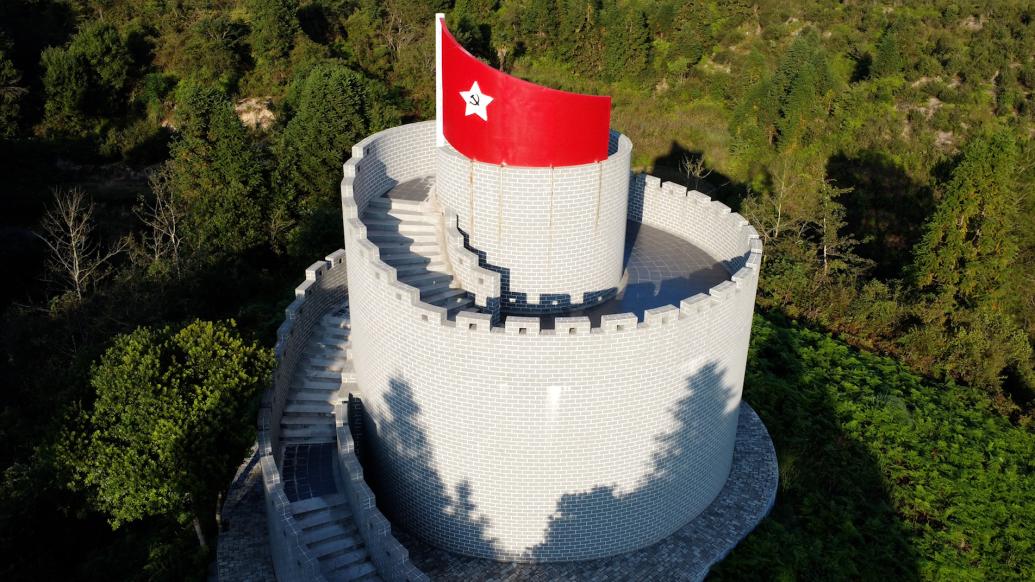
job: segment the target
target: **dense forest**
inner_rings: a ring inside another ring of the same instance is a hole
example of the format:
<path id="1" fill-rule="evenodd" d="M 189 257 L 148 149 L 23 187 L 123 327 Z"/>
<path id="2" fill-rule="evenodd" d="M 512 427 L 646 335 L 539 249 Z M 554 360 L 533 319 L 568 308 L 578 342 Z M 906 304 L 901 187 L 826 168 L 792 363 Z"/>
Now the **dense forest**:
<path id="1" fill-rule="evenodd" d="M 613 96 L 612 125 L 633 139 L 636 169 L 686 184 L 725 202 L 752 222 L 767 245 L 745 395 L 772 431 L 781 466 L 781 488 L 774 513 L 712 574 L 721 579 L 1032 579 L 1035 575 L 1035 79 L 1035 7 L 1023 0 L 844 1 L 794 0 L 4 0 L 0 5 L 0 248 L 7 283 L 0 288 L 0 439 L 0 541 L 3 579 L 201 579 L 207 574 L 220 495 L 250 441 L 256 401 L 272 366 L 269 346 L 302 268 L 341 246 L 339 170 L 353 143 L 375 130 L 434 116 L 434 12 L 446 12 L 457 39 L 492 66 L 552 87 Z"/>

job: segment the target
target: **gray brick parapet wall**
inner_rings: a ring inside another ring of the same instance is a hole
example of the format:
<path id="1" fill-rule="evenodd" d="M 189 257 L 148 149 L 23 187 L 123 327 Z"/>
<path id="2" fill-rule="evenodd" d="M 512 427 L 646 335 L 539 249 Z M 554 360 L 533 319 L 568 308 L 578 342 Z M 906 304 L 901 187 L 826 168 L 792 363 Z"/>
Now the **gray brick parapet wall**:
<path id="1" fill-rule="evenodd" d="M 392 536 L 391 525 L 377 508 L 374 494 L 366 483 L 363 470 L 356 456 L 355 445 L 348 422 L 347 403 L 338 403 L 335 410 L 338 460 L 341 468 L 337 476 L 340 481 L 339 490 L 344 492 L 360 535 L 380 577 L 388 582 L 426 582 L 430 579 L 417 569 L 410 561 L 408 551 Z"/>
<path id="2" fill-rule="evenodd" d="M 302 540 L 302 530 L 290 510 L 290 503 L 285 493 L 279 469 L 281 463 L 280 422 L 286 402 L 292 377 L 314 330 L 325 315 L 340 308 L 347 296 L 348 281 L 344 250 L 339 250 L 307 268 L 304 281 L 295 288 L 295 300 L 285 309 L 285 320 L 278 329 L 275 350 L 277 362 L 271 386 L 264 395 L 259 415 L 258 451 L 263 481 L 271 553 L 277 578 L 281 581 L 324 581 L 318 560 L 310 554 Z M 363 482 L 363 473 L 355 457 L 355 451 L 344 413 L 337 409 L 338 460 L 341 465 L 339 489 L 344 492 L 360 535 L 381 578 L 388 581 L 417 582 L 428 579 L 409 562 L 407 551 L 392 536 L 387 520 L 376 508 L 373 495 Z"/>
<path id="3" fill-rule="evenodd" d="M 757 234 L 741 217 L 717 202 L 647 177 L 614 176 L 626 188 L 621 217 L 608 216 L 608 224 L 630 218 L 670 232 L 708 251 L 725 264 L 732 276 L 706 293 L 648 311 L 641 322 L 634 314 L 608 315 L 594 328 L 586 317 L 558 318 L 553 329 L 541 329 L 538 317 L 508 317 L 504 326 L 494 326 L 491 314 L 462 312 L 449 321 L 444 310 L 421 302 L 418 290 L 398 281 L 394 269 L 382 262 L 359 217 L 368 200 L 407 180 L 435 175 L 434 127 L 426 123 L 399 127 L 371 136 L 356 146 L 345 170 L 342 192 L 355 365 L 371 424 L 368 428 L 382 507 L 393 521 L 439 547 L 464 554 L 516 561 L 560 561 L 602 557 L 642 547 L 675 532 L 709 505 L 726 481 L 732 459 L 761 252 Z M 549 225 L 539 224 L 539 248 L 549 244 Z M 592 215 L 595 207 L 581 202 L 574 211 Z M 440 200 L 446 195 L 444 184 L 435 184 Z"/>
<path id="4" fill-rule="evenodd" d="M 436 193 L 441 206 L 458 215 L 458 226 L 467 236 L 469 246 L 483 253 L 482 264 L 501 273 L 504 309 L 540 313 L 570 309 L 570 304 L 583 304 L 588 297 L 599 302 L 615 294 L 622 278 L 629 171 L 632 145 L 628 138 L 612 131 L 611 154 L 604 162 L 583 165 L 553 168 L 533 168 L 493 165 L 472 161 L 450 147 L 437 148 Z"/>
<path id="5" fill-rule="evenodd" d="M 444 244 L 448 260 L 453 272 L 454 277 L 461 287 L 475 295 L 475 303 L 481 307 L 485 307 L 495 315 L 499 316 L 499 303 L 501 296 L 501 275 L 480 266 L 480 259 L 476 254 L 467 248 L 464 235 L 457 226 L 458 218 L 452 210 L 446 210 L 444 214 Z"/>

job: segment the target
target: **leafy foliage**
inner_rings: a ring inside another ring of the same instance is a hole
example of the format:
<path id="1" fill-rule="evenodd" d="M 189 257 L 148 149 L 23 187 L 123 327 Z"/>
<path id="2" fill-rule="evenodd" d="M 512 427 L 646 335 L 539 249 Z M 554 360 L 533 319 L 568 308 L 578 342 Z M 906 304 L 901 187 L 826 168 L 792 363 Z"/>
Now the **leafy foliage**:
<path id="1" fill-rule="evenodd" d="M 224 94 L 220 90 L 184 82 L 177 91 L 177 116 L 181 130 L 171 148 L 172 158 L 168 163 L 171 193 L 188 209 L 185 240 L 199 253 L 221 256 L 238 254 L 263 242 L 268 236 L 267 226 L 271 203 L 267 174 L 269 163 L 264 151 L 253 142 Z"/>
<path id="2" fill-rule="evenodd" d="M 215 508 L 213 494 L 225 485 L 231 468 L 251 441 L 250 429 L 257 396 L 266 383 L 274 361 L 269 351 L 240 339 L 234 323 L 195 322 L 179 330 L 141 328 L 117 338 L 92 371 L 91 383 L 98 395 L 88 422 L 92 428 L 80 457 L 69 459 L 81 473 L 82 482 L 96 492 L 95 502 L 108 516 L 113 527 L 150 516 L 171 514 L 186 522 L 205 516 Z"/>
<path id="3" fill-rule="evenodd" d="M 18 126 L 20 107 L 20 100 L 27 90 L 19 84 L 21 80 L 21 76 L 5 53 L 2 47 L 0 47 L 0 138 L 15 136 Z"/>
<path id="4" fill-rule="evenodd" d="M 128 50 L 118 30 L 110 24 L 100 21 L 85 23 L 65 48 L 51 47 L 43 52 L 42 59 L 44 70 L 43 83 L 47 93 L 45 126 L 51 131 L 82 135 L 95 131 L 108 118 L 119 113 L 124 103 L 124 92 L 129 75 L 131 62 Z"/>
<path id="5" fill-rule="evenodd" d="M 764 571 L 766 579 L 820 579 L 1027 580 L 1035 570 L 1034 541 L 1027 526 L 1035 517 L 1035 435 L 1000 418 L 989 399 L 960 385 L 927 383 L 891 359 L 857 351 L 827 335 L 794 325 L 787 327 L 756 316 L 744 395 L 764 420 L 777 448 L 781 483 L 774 513 L 721 563 L 712 578 L 736 580 L 752 578 Z"/>

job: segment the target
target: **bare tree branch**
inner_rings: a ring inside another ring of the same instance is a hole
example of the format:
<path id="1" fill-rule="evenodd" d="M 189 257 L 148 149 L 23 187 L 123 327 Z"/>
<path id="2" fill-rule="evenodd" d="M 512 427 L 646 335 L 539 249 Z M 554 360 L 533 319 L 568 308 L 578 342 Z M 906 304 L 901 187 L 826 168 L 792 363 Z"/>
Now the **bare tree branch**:
<path id="1" fill-rule="evenodd" d="M 182 244 L 181 225 L 185 212 L 178 200 L 174 197 L 169 186 L 170 172 L 164 167 L 150 176 L 149 181 L 153 195 L 151 199 L 141 198 L 134 210 L 135 215 L 150 229 L 143 237 L 145 246 L 147 247 L 153 262 L 168 260 L 178 278 L 180 271 L 180 251 Z"/>
<path id="2" fill-rule="evenodd" d="M 89 287 L 107 275 L 107 268 L 112 258 L 126 249 L 127 241 L 122 239 L 109 248 L 103 250 L 93 235 L 94 227 L 93 218 L 94 206 L 80 189 L 73 189 L 66 192 L 55 192 L 55 204 L 45 214 L 41 223 L 43 234 L 36 234 L 50 250 L 49 270 L 65 280 L 74 292 L 78 301 L 82 301 Z"/>

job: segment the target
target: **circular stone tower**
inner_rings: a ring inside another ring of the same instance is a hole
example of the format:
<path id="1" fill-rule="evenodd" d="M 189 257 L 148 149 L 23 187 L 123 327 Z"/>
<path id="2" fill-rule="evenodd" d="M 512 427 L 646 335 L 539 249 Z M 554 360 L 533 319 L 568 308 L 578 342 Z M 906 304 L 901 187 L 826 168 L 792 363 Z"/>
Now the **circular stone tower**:
<path id="1" fill-rule="evenodd" d="M 561 157 L 581 147 L 576 128 L 563 129 L 568 117 L 548 125 L 540 146 L 529 148 L 526 128 L 522 127 L 522 148 L 500 147 L 501 131 L 492 124 L 506 118 L 508 99 L 528 102 L 531 90 L 470 64 L 465 77 L 443 75 L 445 139 L 435 121 L 405 125 L 377 133 L 357 144 L 344 168 L 342 191 L 355 387 L 366 413 L 367 470 L 374 477 L 378 503 L 394 524 L 439 547 L 462 554 L 511 561 L 571 561 L 608 556 L 653 544 L 687 524 L 716 498 L 730 474 L 762 247 L 757 234 L 742 217 L 701 193 L 645 175 L 629 175 L 631 141 L 593 119 L 585 124 L 602 127 L 599 158 L 582 163 L 520 165 L 546 149 Z M 474 129 L 450 134 L 449 117 Z"/>

